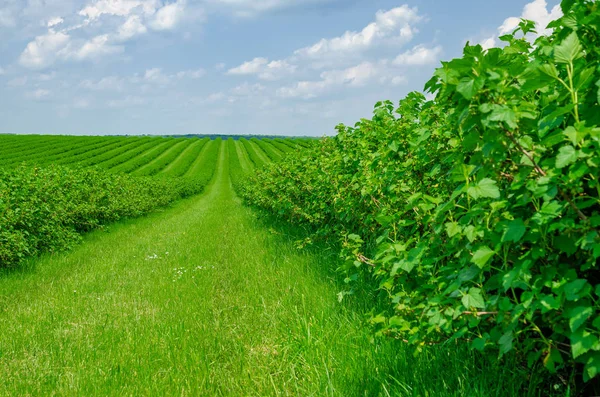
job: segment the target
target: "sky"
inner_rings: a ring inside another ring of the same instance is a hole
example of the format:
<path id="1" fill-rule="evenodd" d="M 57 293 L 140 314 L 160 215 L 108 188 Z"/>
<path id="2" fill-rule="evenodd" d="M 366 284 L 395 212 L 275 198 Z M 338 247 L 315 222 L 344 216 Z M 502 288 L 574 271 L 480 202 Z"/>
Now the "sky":
<path id="1" fill-rule="evenodd" d="M 557 0 L 152 0 L 0 0 L 0 133 L 93 135 L 116 134 L 247 134 L 313 136 L 332 135 L 338 123 L 352 125 L 361 118 L 370 117 L 375 102 L 388 99 L 396 102 L 412 91 L 421 91 L 440 61 L 459 57 L 466 42 L 479 43 L 488 48 L 499 44 L 498 36 L 512 30 L 522 17 L 534 20 L 541 35 L 550 21 L 561 16 Z"/>

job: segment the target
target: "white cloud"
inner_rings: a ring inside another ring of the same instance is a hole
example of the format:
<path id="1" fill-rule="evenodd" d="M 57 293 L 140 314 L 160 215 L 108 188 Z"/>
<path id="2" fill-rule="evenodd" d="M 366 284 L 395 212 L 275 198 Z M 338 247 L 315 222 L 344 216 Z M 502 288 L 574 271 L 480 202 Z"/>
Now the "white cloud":
<path id="1" fill-rule="evenodd" d="M 43 73 L 38 75 L 37 78 L 40 81 L 48 81 L 52 80 L 56 77 L 56 73 L 57 72 L 53 71 L 50 73 Z"/>
<path id="2" fill-rule="evenodd" d="M 145 71 L 143 79 L 148 82 L 160 84 L 167 84 L 170 80 L 169 76 L 163 74 L 161 68 L 153 68 Z"/>
<path id="3" fill-rule="evenodd" d="M 122 53 L 125 49 L 121 46 L 109 44 L 109 35 L 105 34 L 94 37 L 86 42 L 78 49 L 67 55 L 77 60 L 96 59 L 103 56 L 119 53 Z"/>
<path id="4" fill-rule="evenodd" d="M 525 19 L 534 21 L 536 26 L 536 30 L 539 35 L 547 35 L 551 33 L 551 29 L 546 29 L 547 25 L 552 21 L 561 17 L 562 15 L 562 11 L 559 4 L 555 6 L 550 10 L 548 10 L 548 4 L 546 0 L 533 0 L 533 1 L 525 5 L 521 14 L 520 17 L 512 17 L 506 18 L 502 24 L 498 28 L 498 34 L 487 38 L 481 41 L 480 43 L 484 49 L 492 48 L 498 45 L 498 37 L 506 34 L 511 33 L 515 30 L 522 19 Z M 531 38 L 535 39 L 538 35 L 532 35 Z"/>
<path id="5" fill-rule="evenodd" d="M 158 4 L 158 0 L 98 0 L 91 5 L 88 5 L 79 12 L 79 15 L 86 17 L 89 20 L 93 20 L 97 19 L 103 15 L 111 15 L 124 17 L 128 16 L 137 9 L 138 9 L 145 14 L 150 15 L 155 12 Z"/>
<path id="6" fill-rule="evenodd" d="M 56 32 L 51 29 L 47 34 L 38 36 L 26 46 L 19 59 L 19 63 L 23 66 L 32 69 L 41 69 L 53 64 L 55 60 L 63 54 L 70 41 L 70 36 L 61 32 Z"/>
<path id="7" fill-rule="evenodd" d="M 240 75 L 258 74 L 269 62 L 267 58 L 257 57 L 250 61 L 245 62 L 239 66 L 228 70 L 227 74 Z"/>
<path id="8" fill-rule="evenodd" d="M 240 97 L 255 96 L 265 91 L 266 87 L 259 83 L 254 84 L 244 83 L 244 84 L 234 87 L 230 92 L 232 95 Z"/>
<path id="9" fill-rule="evenodd" d="M 395 85 L 402 84 L 407 80 L 402 76 L 398 76 L 396 71 L 390 69 L 387 61 L 381 61 L 379 62 L 364 62 L 356 66 L 340 70 L 325 71 L 320 74 L 320 80 L 314 81 L 301 81 L 286 87 L 282 87 L 277 90 L 277 96 L 284 98 L 302 98 L 306 99 L 313 98 L 328 92 L 337 87 L 347 86 L 352 87 L 361 87 L 366 85 L 371 82 L 388 83 Z"/>
<path id="10" fill-rule="evenodd" d="M 124 108 L 140 106 L 147 104 L 147 99 L 143 97 L 135 96 L 128 96 L 122 99 L 111 100 L 107 102 L 108 107 L 113 108 Z"/>
<path id="11" fill-rule="evenodd" d="M 192 79 L 198 79 L 202 77 L 207 73 L 204 69 L 198 69 L 196 70 L 191 70 L 178 72 L 175 76 L 179 79 L 187 78 Z"/>
<path id="12" fill-rule="evenodd" d="M 57 32 L 50 28 L 48 33 L 44 35 L 38 36 L 26 46 L 19 59 L 19 63 L 23 66 L 30 69 L 43 69 L 49 67 L 57 61 L 75 60 L 80 61 L 92 59 L 97 59 L 103 56 L 124 52 L 124 47 L 110 44 L 110 36 L 107 34 L 96 36 L 86 41 L 74 42 L 71 36 L 63 32 Z"/>
<path id="13" fill-rule="evenodd" d="M 26 97 L 33 100 L 41 100 L 46 99 L 50 96 L 51 92 L 49 90 L 43 89 L 37 89 L 37 90 L 26 93 Z"/>
<path id="14" fill-rule="evenodd" d="M 300 49 L 294 52 L 296 56 L 307 58 L 317 58 L 338 56 L 340 55 L 365 51 L 375 46 L 386 43 L 403 44 L 412 40 L 416 30 L 412 25 L 424 19 L 418 13 L 417 9 L 405 5 L 386 11 L 377 11 L 375 21 L 368 25 L 359 32 L 353 31 L 347 31 L 341 36 L 330 39 L 322 39 L 314 45 Z"/>
<path id="15" fill-rule="evenodd" d="M 514 17 L 510 17 L 506 19 L 503 23 L 498 29 L 499 34 L 502 35 L 509 33 L 516 29 L 521 20 L 520 18 Z"/>
<path id="16" fill-rule="evenodd" d="M 423 65 L 431 64 L 437 62 L 442 51 L 442 46 L 437 46 L 433 48 L 428 48 L 423 45 L 417 45 L 410 50 L 403 53 L 397 56 L 393 62 L 396 65 L 418 66 Z"/>
<path id="17" fill-rule="evenodd" d="M 4 75 L 5 73 L 6 75 L 6 72 L 1 66 L 0 69 L 0 76 Z"/>
<path id="18" fill-rule="evenodd" d="M 270 61 L 266 58 L 257 57 L 250 61 L 245 62 L 239 66 L 228 70 L 227 74 L 234 75 L 257 75 L 260 79 L 267 80 L 276 80 L 288 75 L 293 74 L 297 67 L 289 63 L 285 60 Z"/>
<path id="19" fill-rule="evenodd" d="M 53 17 L 55 18 L 50 18 L 47 24 L 47 27 L 50 28 L 62 24 L 64 21 L 64 19 L 60 17 Z"/>
<path id="20" fill-rule="evenodd" d="M 87 79 L 82 81 L 79 85 L 82 89 L 83 88 L 96 91 L 121 91 L 124 89 L 125 81 L 124 79 L 114 76 L 108 76 L 96 81 L 91 80 Z"/>
<path id="21" fill-rule="evenodd" d="M 132 82 L 136 83 L 143 82 L 164 85 L 168 84 L 172 81 L 176 79 L 198 79 L 204 76 L 207 72 L 203 69 L 201 69 L 182 71 L 172 74 L 165 74 L 161 68 L 153 68 L 146 70 L 141 80 L 138 76 L 133 76 Z"/>
<path id="22" fill-rule="evenodd" d="M 176 27 L 183 17 L 184 13 L 185 4 L 185 0 L 178 0 L 177 2 L 171 3 L 166 5 L 158 10 L 149 25 L 155 30 L 170 30 Z"/>
<path id="23" fill-rule="evenodd" d="M 124 41 L 129 40 L 135 36 L 143 34 L 147 32 L 147 29 L 142 22 L 141 17 L 137 15 L 132 15 L 121 25 L 117 33 L 117 39 Z"/>
<path id="24" fill-rule="evenodd" d="M 480 42 L 480 44 L 483 48 L 485 50 L 496 47 L 497 45 L 497 43 L 496 36 L 492 36 Z"/>
<path id="25" fill-rule="evenodd" d="M 347 31 L 341 36 L 321 40 L 314 44 L 294 51 L 293 55 L 285 59 L 279 60 L 272 60 L 262 57 L 255 58 L 227 71 L 228 75 L 254 75 L 263 80 L 277 80 L 295 73 L 299 69 L 321 69 L 325 67 L 339 69 L 349 65 L 355 65 L 362 60 L 369 59 L 364 55 L 381 46 L 395 48 L 409 42 L 417 31 L 414 25 L 423 20 L 417 9 L 404 5 L 387 11 L 379 10 L 375 16 L 375 21 L 369 24 L 360 31 Z M 437 56 L 441 48 L 427 49 L 423 47 L 416 47 L 413 54 L 406 54 L 406 59 L 399 57 L 398 62 L 413 65 L 431 62 L 431 58 Z M 321 75 L 323 81 L 312 82 L 308 81 L 299 82 L 296 87 L 285 87 L 280 90 L 282 94 L 288 96 L 307 96 L 303 93 L 295 94 L 314 87 L 326 87 L 330 85 L 330 81 L 325 79 Z M 362 68 L 366 70 L 368 62 L 362 62 Z M 348 67 L 347 72 L 354 69 Z"/>

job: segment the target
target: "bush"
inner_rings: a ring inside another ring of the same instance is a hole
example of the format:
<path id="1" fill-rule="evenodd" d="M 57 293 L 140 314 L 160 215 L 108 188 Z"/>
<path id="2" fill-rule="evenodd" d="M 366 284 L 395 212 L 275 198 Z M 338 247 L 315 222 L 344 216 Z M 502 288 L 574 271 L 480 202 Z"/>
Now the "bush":
<path id="1" fill-rule="evenodd" d="M 161 206 L 167 205 L 191 190 L 187 183 L 178 179 L 170 181 L 145 178 L 136 178 L 126 175 L 117 175 L 94 169 L 74 169 L 55 166 L 40 168 L 22 166 L 13 170 L 0 170 L 0 267 L 14 266 L 19 264 L 24 258 L 44 252 L 54 252 L 67 249 L 81 239 L 81 234 L 97 227 L 123 218 L 139 216 Z"/>
<path id="2" fill-rule="evenodd" d="M 551 372 L 574 366 L 587 382 L 600 372 L 600 183 L 600 122 L 599 91 L 600 11 L 593 1 L 562 1 L 564 17 L 551 23 L 552 35 L 539 37 L 533 46 L 524 36 L 532 33 L 534 23 L 524 20 L 513 34 L 501 37 L 506 47 L 484 51 L 481 46 L 466 45 L 462 58 L 443 63 L 425 87 L 437 97 L 428 102 L 421 93 L 412 93 L 396 107 L 388 101 L 376 104 L 373 120 L 361 120 L 354 128 L 339 125 L 337 137 L 323 139 L 320 144 L 292 155 L 258 173 L 242 191 L 247 202 L 272 211 L 293 222 L 310 226 L 318 236 L 339 239 L 346 262 L 347 281 L 358 280 L 363 273 L 377 277 L 379 288 L 389 296 L 390 312 L 374 314 L 372 321 L 383 332 L 419 346 L 449 340 L 463 340 L 476 350 L 493 350 L 501 356 L 514 350 L 532 365 L 541 362 Z"/>

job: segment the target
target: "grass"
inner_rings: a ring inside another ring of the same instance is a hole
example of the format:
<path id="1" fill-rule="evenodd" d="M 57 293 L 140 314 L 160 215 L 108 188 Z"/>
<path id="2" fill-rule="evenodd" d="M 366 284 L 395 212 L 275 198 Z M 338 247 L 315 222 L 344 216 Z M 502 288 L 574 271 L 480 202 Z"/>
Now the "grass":
<path id="1" fill-rule="evenodd" d="M 141 219 L 122 222 L 86 236 L 86 242 L 70 252 L 31 260 L 25 268 L 0 273 L 0 395 L 35 395 L 136 396 L 152 395 L 277 396 L 521 396 L 528 387 L 531 395 L 538 395 L 536 379 L 527 379 L 527 373 L 508 360 L 500 366 L 455 345 L 427 347 L 424 353 L 414 358 L 412 349 L 396 341 L 376 338 L 365 324 L 363 314 L 372 299 L 364 293 L 338 303 L 336 296 L 341 287 L 339 277 L 331 271 L 338 256 L 322 246 L 299 251 L 294 244 L 298 231 L 282 225 L 267 228 L 251 210 L 241 205 L 231 187 L 228 171 L 228 145 L 219 143 L 218 168 L 211 184 L 202 195 L 187 199 L 168 209 Z"/>

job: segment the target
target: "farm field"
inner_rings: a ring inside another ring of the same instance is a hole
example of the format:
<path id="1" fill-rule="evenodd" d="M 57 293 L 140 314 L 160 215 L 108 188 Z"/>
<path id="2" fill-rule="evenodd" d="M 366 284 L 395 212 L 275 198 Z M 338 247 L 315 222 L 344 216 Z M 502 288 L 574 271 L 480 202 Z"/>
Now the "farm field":
<path id="1" fill-rule="evenodd" d="M 375 103 L 372 117 L 336 126 L 336 134 L 318 139 L 282 139 L 275 136 L 149 137 L 0 136 L 0 378 L 0 395 L 445 396 L 522 396 L 583 397 L 600 395 L 600 12 L 598 2 L 563 0 L 546 29 L 533 20 L 507 18 L 507 33 L 483 44 L 465 44 L 462 56 L 441 64 L 420 91 L 412 91 L 397 103 L 387 100 Z M 308 100 L 337 78 L 324 71 L 319 82 L 279 88 L 277 93 Z M 266 69 L 256 77 L 269 80 L 268 69 L 285 63 L 256 58 Z M 379 65 L 414 62 L 411 52 Z M 247 74 L 253 64 L 245 63 L 226 74 Z M 146 73 L 156 78 L 161 68 Z M 343 75 L 359 76 L 349 68 Z"/>
<path id="2" fill-rule="evenodd" d="M 141 174 L 189 176 L 204 172 L 211 175 L 203 191 L 143 218 L 120 221 L 86 235 L 72 250 L 25 260 L 20 266 L 0 271 L 0 359 L 1 395 L 18 395 L 280 395 L 380 396 L 392 395 L 519 395 L 525 389 L 536 395 L 536 379 L 527 379 L 518 365 L 501 366 L 455 345 L 426 347 L 426 353 L 413 358 L 413 350 L 387 338 L 375 338 L 364 317 L 375 298 L 365 290 L 339 304 L 337 297 L 342 282 L 331 264 L 338 262 L 337 254 L 323 245 L 298 251 L 296 240 L 303 238 L 303 230 L 259 219 L 253 210 L 243 206 L 232 187 L 256 167 L 284 153 L 284 143 L 265 150 L 259 141 L 166 140 L 135 137 L 137 144 L 123 145 L 132 156 L 113 153 L 123 161 L 112 162 L 97 151 L 100 146 L 108 152 L 116 151 L 114 141 L 125 142 L 131 138 L 82 139 L 71 142 L 60 137 L 32 139 L 25 147 L 38 143 L 54 154 L 56 144 L 67 145 L 81 164 L 99 156 L 99 165 Z M 15 152 L 11 155 L 20 160 L 26 157 L 33 165 L 45 157 Z M 7 167 L 17 166 L 3 150 L 3 158 Z M 19 137 L 10 137 L 7 141 L 18 145 Z M 91 156 L 82 156 L 85 147 Z"/>

